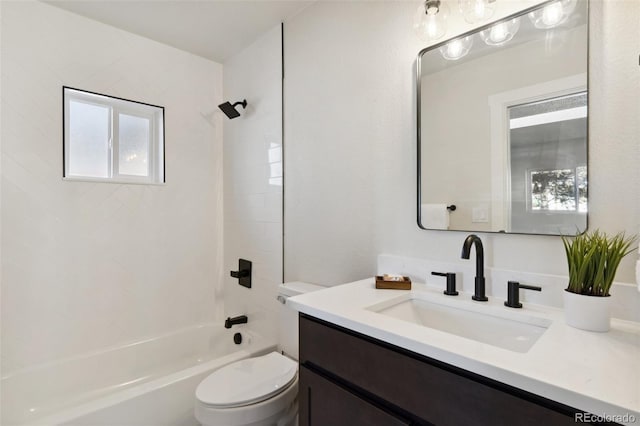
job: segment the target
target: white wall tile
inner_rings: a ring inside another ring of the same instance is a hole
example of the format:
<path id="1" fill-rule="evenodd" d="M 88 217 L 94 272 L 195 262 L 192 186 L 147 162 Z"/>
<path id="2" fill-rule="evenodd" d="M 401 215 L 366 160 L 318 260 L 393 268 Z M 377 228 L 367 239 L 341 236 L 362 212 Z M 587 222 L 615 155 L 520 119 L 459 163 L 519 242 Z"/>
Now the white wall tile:
<path id="1" fill-rule="evenodd" d="M 276 300 L 277 288 L 282 278 L 282 187 L 270 184 L 270 152 L 282 144 L 281 127 L 281 51 L 280 25 L 269 31 L 250 46 L 224 64 L 224 98 L 232 103 L 245 98 L 248 103 L 247 110 L 240 110 L 241 116 L 232 120 L 224 119 L 224 167 L 225 245 L 224 249 L 225 277 L 225 312 L 231 316 L 246 314 L 249 318 L 249 325 L 256 331 L 275 342 L 277 338 L 276 322 L 278 306 Z M 253 261 L 252 289 L 238 286 L 238 281 L 228 276 L 228 271 L 237 270 L 239 257 Z"/>
<path id="2" fill-rule="evenodd" d="M 222 119 L 216 112 L 222 97 L 222 69 L 221 65 L 70 13 L 37 1 L 1 3 L 2 201 L 2 374 L 21 368 L 222 317 Z M 62 85 L 165 106 L 167 184 L 163 186 L 125 185 L 62 181 Z"/>

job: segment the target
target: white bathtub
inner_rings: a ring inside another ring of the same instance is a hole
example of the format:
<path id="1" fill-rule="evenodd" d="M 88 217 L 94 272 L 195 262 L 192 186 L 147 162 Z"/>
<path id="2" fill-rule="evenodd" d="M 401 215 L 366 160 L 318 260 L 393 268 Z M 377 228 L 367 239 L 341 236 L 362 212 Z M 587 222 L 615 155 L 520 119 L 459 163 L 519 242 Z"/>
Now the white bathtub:
<path id="1" fill-rule="evenodd" d="M 193 415 L 195 389 L 201 380 L 217 368 L 237 360 L 266 353 L 275 349 L 275 345 L 250 332 L 246 327 L 234 327 L 229 331 L 220 325 L 207 324 L 188 328 L 160 336 L 38 366 L 8 374 L 1 379 L 2 426 L 20 425 L 131 426 L 190 426 L 198 424 Z M 243 342 L 237 346 L 233 341 L 233 336 L 237 331 L 243 335 Z"/>

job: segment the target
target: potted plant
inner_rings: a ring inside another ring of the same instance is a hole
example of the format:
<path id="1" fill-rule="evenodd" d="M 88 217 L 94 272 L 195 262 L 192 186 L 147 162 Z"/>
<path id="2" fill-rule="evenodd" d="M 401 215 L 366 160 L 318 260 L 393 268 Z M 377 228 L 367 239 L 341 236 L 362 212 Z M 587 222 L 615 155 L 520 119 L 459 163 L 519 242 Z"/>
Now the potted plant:
<path id="1" fill-rule="evenodd" d="M 569 282 L 564 294 L 565 319 L 568 325 L 585 330 L 605 332 L 610 329 L 610 290 L 618 267 L 622 259 L 636 248 L 634 246 L 637 236 L 626 237 L 624 233 L 619 233 L 614 236 L 609 236 L 603 232 L 596 230 L 573 237 L 562 237 L 567 259 L 569 272 Z"/>

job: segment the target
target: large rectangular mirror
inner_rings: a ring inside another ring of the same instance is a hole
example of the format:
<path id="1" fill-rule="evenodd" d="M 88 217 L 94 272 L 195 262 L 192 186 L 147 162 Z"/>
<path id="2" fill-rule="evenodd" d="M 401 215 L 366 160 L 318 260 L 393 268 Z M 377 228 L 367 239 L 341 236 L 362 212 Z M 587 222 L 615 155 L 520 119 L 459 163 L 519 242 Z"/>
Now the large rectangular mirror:
<path id="1" fill-rule="evenodd" d="M 424 229 L 558 235 L 577 234 L 587 229 L 587 141 L 587 118 L 588 2 L 584 0 L 563 0 L 549 2 L 419 52 L 417 64 L 418 158 L 418 225 Z"/>

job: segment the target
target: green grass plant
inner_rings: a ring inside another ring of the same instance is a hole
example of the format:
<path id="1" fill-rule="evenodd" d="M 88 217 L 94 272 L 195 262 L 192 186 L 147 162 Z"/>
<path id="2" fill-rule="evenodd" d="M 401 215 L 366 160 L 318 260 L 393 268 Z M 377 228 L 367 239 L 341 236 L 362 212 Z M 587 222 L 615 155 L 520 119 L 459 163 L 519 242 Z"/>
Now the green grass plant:
<path id="1" fill-rule="evenodd" d="M 573 293 L 594 296 L 608 296 L 618 267 L 622 259 L 636 249 L 635 244 L 637 236 L 626 237 L 624 233 L 619 233 L 613 236 L 609 236 L 603 232 L 596 230 L 572 237 L 562 237 L 569 269 L 569 282 L 567 290 Z"/>

